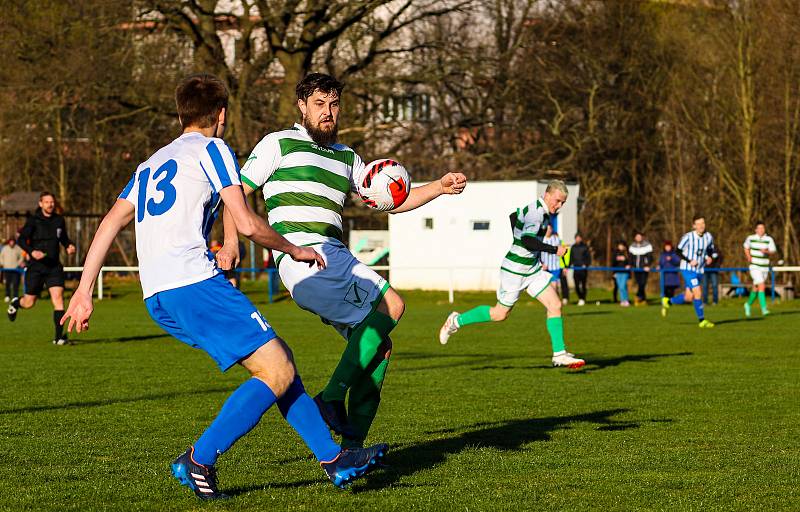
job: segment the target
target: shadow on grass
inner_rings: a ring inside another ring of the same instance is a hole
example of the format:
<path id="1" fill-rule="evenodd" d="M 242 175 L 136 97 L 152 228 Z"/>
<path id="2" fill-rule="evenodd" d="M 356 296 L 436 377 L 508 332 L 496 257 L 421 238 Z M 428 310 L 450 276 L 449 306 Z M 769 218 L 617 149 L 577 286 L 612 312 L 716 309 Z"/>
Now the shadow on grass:
<path id="1" fill-rule="evenodd" d="M 630 411 L 626 409 L 611 409 L 582 414 L 563 416 L 476 423 L 470 426 L 425 433 L 431 435 L 456 434 L 442 439 L 434 439 L 392 450 L 387 457 L 388 467 L 383 471 L 373 474 L 362 484 L 356 484 L 355 492 L 377 490 L 393 485 L 400 479 L 431 468 L 446 462 L 447 457 L 471 448 L 492 448 L 504 451 L 521 451 L 527 443 L 549 441 L 554 431 L 572 428 L 574 423 L 588 423 L 596 425 L 596 431 L 621 431 L 640 427 L 639 423 L 628 421 L 618 421 L 612 417 Z"/>
<path id="2" fill-rule="evenodd" d="M 154 339 L 167 338 L 171 337 L 171 335 L 164 333 L 159 334 L 143 335 L 112 338 L 81 339 L 73 339 L 72 341 L 77 344 L 113 343 L 121 343 L 133 341 L 141 341 Z"/>
<path id="3" fill-rule="evenodd" d="M 748 318 L 744 317 L 742 318 L 726 319 L 724 320 L 714 321 L 714 324 L 718 326 L 720 325 L 737 323 L 746 322 L 757 322 L 765 319 L 762 317 L 754 317 Z"/>
<path id="4" fill-rule="evenodd" d="M 8 409 L 0 409 L 0 415 L 27 413 L 99 407 L 118 404 L 160 400 L 188 396 L 196 397 L 205 395 L 211 393 L 230 393 L 239 386 L 234 384 L 234 386 L 213 388 L 201 390 L 195 390 L 145 395 L 137 397 L 113 398 L 98 400 L 49 405 L 23 407 Z"/>
<path id="5" fill-rule="evenodd" d="M 570 428 L 573 423 L 594 423 L 597 431 L 621 431 L 640 427 L 639 423 L 614 420 L 613 416 L 628 412 L 628 409 L 612 409 L 577 415 L 478 423 L 464 427 L 425 432 L 424 436 L 454 434 L 447 437 L 391 448 L 387 458 L 388 466 L 354 485 L 353 493 L 377 490 L 387 487 L 421 487 L 417 485 L 398 483 L 399 479 L 431 468 L 445 462 L 448 455 L 456 454 L 469 448 L 486 447 L 506 451 L 522 451 L 525 444 L 551 440 L 551 432 Z M 228 495 L 238 495 L 259 491 L 268 491 L 272 488 L 295 488 L 316 485 L 325 480 L 303 480 L 295 482 L 244 486 L 222 490 Z M 671 419 L 659 419 L 652 422 L 671 422 Z"/>
<path id="6" fill-rule="evenodd" d="M 628 362 L 644 362 L 651 363 L 662 358 L 680 356 L 690 356 L 694 354 L 690 352 L 678 352 L 680 353 L 660 354 L 644 354 L 628 355 L 610 358 L 598 358 L 586 357 L 587 363 L 585 367 L 581 370 L 574 370 L 560 369 L 572 374 L 576 374 L 589 373 L 611 367 L 615 367 Z M 485 366 L 470 368 L 475 371 L 490 370 L 518 370 L 541 369 L 553 369 L 552 365 L 507 365 L 503 366 L 495 365 L 487 365 Z"/>
<path id="7" fill-rule="evenodd" d="M 513 355 L 501 355 L 488 353 L 454 354 L 448 354 L 444 353 L 436 354 L 420 352 L 411 352 L 396 356 L 398 361 L 394 363 L 393 372 L 415 372 L 449 368 L 469 366 L 473 365 L 477 362 L 496 362 L 519 358 Z M 453 361 L 422 366 L 404 367 L 403 360 L 432 360 L 453 359 Z"/>

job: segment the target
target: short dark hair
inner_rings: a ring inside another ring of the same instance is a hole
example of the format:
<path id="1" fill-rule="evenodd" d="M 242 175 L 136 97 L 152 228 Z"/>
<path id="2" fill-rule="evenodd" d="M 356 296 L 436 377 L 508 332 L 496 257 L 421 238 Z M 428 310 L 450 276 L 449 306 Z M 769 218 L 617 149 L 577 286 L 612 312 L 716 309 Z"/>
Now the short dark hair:
<path id="1" fill-rule="evenodd" d="M 228 89 L 220 79 L 213 75 L 205 73 L 201 73 L 186 77 L 177 86 L 175 92 L 176 105 L 180 123 L 183 128 L 194 126 L 201 128 L 207 128 L 214 125 L 221 110 L 228 107 Z"/>
<path id="2" fill-rule="evenodd" d="M 765 227 L 765 223 L 761 220 L 757 220 L 754 225 L 756 227 L 760 225 L 764 225 Z"/>
<path id="3" fill-rule="evenodd" d="M 701 219 L 705 219 L 705 216 L 701 214 L 697 213 L 698 214 L 693 215 L 692 221 L 693 223 L 698 220 Z"/>
<path id="4" fill-rule="evenodd" d="M 47 190 L 45 190 L 40 193 L 39 198 L 40 201 L 45 197 L 49 196 L 54 198 L 53 199 L 55 200 L 55 195 L 51 192 Z"/>
<path id="5" fill-rule="evenodd" d="M 330 94 L 335 92 L 338 97 L 341 97 L 341 93 L 345 85 L 332 76 L 321 73 L 310 73 L 303 78 L 296 86 L 296 94 L 298 100 L 306 101 L 314 92 L 318 90 L 326 94 Z"/>

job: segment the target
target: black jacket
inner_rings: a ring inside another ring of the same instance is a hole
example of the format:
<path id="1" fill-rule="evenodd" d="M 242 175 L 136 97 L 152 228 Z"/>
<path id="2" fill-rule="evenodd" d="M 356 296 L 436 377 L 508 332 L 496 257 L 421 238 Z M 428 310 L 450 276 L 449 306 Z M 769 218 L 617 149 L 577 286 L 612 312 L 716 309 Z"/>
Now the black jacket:
<path id="1" fill-rule="evenodd" d="M 28 218 L 20 233 L 18 241 L 19 246 L 30 255 L 35 249 L 45 253 L 45 257 L 40 260 L 34 260 L 31 256 L 31 262 L 36 262 L 48 266 L 59 265 L 59 242 L 65 248 L 74 243 L 68 238 L 64 217 L 55 213 L 46 218 L 39 207 L 34 214 Z"/>
<path id="2" fill-rule="evenodd" d="M 587 267 L 591 266 L 592 258 L 590 248 L 583 242 L 574 244 L 571 248 L 571 255 L 570 259 L 572 268 L 583 267 Z"/>

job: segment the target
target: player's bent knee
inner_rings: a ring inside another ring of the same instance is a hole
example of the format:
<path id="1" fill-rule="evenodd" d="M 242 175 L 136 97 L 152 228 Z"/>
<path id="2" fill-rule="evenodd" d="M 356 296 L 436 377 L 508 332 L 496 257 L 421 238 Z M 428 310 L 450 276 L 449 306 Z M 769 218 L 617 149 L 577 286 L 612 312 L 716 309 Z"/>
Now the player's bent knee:
<path id="1" fill-rule="evenodd" d="M 494 322 L 500 322 L 504 321 L 508 317 L 510 310 L 506 308 L 493 307 L 489 311 L 491 320 Z"/>
<path id="2" fill-rule="evenodd" d="M 296 370 L 291 352 L 284 342 L 279 338 L 275 338 L 263 345 L 241 363 L 250 373 L 254 377 L 266 383 L 277 397 L 281 396 L 288 390 L 296 375 Z"/>

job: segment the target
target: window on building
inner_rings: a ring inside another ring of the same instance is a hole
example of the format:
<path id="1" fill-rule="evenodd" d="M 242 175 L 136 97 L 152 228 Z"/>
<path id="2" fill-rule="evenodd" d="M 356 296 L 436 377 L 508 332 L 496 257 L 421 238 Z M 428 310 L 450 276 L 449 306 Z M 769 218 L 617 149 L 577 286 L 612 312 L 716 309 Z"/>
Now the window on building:
<path id="1" fill-rule="evenodd" d="M 385 98 L 382 105 L 382 116 L 385 121 L 429 121 L 431 116 L 431 99 L 429 95 L 425 94 L 410 94 L 412 95 L 394 96 L 390 96 Z"/>
<path id="2" fill-rule="evenodd" d="M 472 229 L 476 231 L 487 230 L 491 229 L 490 228 L 490 221 L 486 220 L 475 220 L 477 221 L 472 221 Z"/>
<path id="3" fill-rule="evenodd" d="M 433 218 L 424 218 L 423 221 L 423 225 L 424 229 L 428 229 L 432 230 L 433 228 L 434 223 L 433 222 Z"/>

